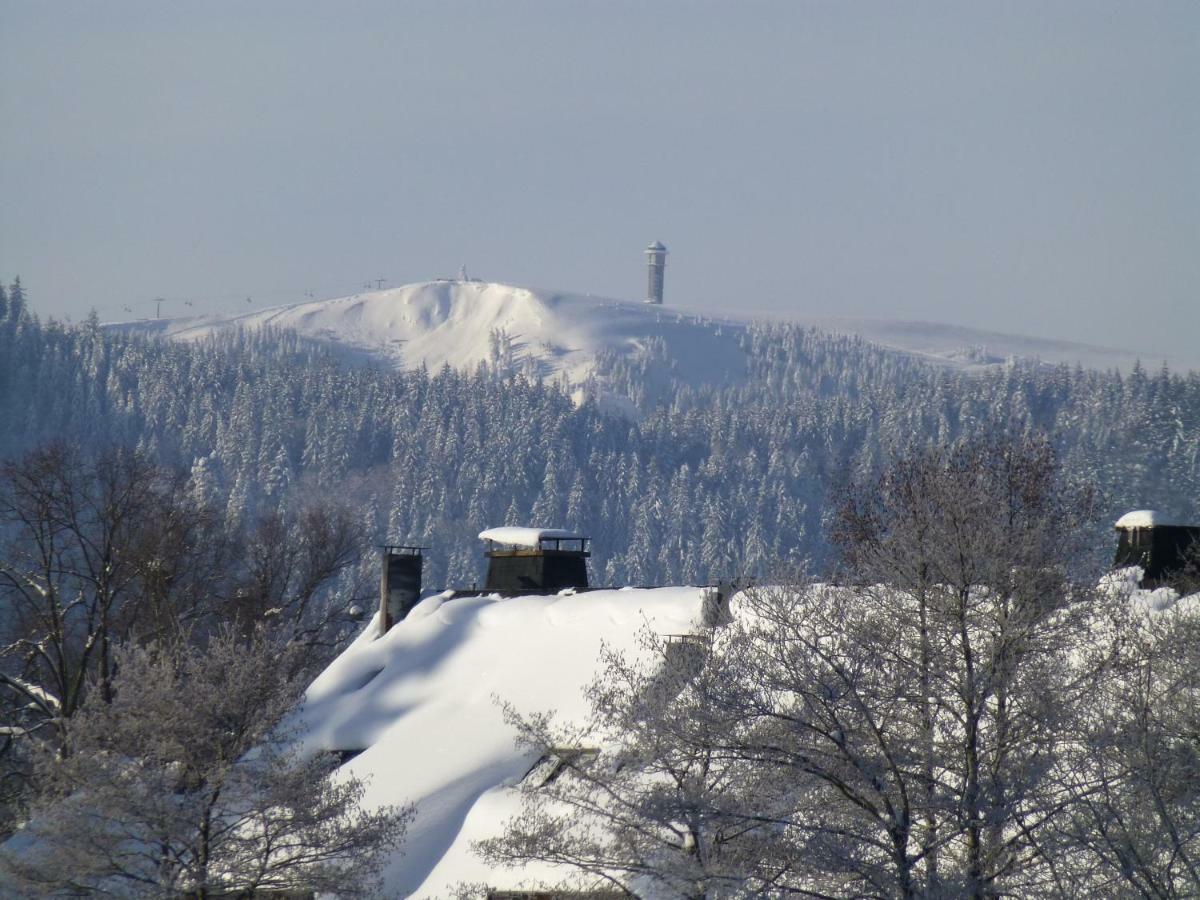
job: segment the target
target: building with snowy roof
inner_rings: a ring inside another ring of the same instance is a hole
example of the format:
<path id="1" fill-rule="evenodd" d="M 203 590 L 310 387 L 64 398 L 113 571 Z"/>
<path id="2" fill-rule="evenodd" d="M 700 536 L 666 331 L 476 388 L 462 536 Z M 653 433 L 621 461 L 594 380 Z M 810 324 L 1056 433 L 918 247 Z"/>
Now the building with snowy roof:
<path id="1" fill-rule="evenodd" d="M 1138 565 L 1143 571 L 1141 585 L 1149 589 L 1168 584 L 1182 572 L 1191 557 L 1200 546 L 1200 527 L 1182 524 L 1154 510 L 1136 510 L 1123 515 L 1115 524 L 1119 537 L 1114 563 L 1115 569 Z"/>
<path id="2" fill-rule="evenodd" d="M 339 755 L 347 772 L 369 779 L 369 805 L 416 803 L 417 813 L 400 854 L 392 859 L 384 876 L 387 891 L 417 897 L 449 897 L 458 883 L 486 883 L 495 897 L 550 896 L 528 889 L 531 884 L 559 881 L 566 873 L 544 865 L 503 872 L 487 866 L 472 852 L 472 842 L 494 836 L 521 804 L 517 786 L 530 778 L 554 780 L 566 766 L 599 750 L 595 748 L 563 748 L 551 759 L 518 748 L 497 699 L 511 700 L 527 710 L 555 710 L 567 720 L 584 721 L 588 711 L 585 690 L 596 674 L 602 647 L 644 657 L 646 628 L 660 636 L 667 665 L 687 664 L 694 648 L 688 639 L 717 622 L 729 590 L 700 587 L 589 589 L 586 568 L 588 537 L 563 529 L 507 526 L 481 531 L 490 567 L 485 589 L 422 591 L 421 547 L 389 545 L 382 548 L 381 599 L 377 616 L 308 689 L 302 713 L 306 748 Z"/>
<path id="3" fill-rule="evenodd" d="M 453 896 L 458 883 L 487 884 L 495 896 L 523 896 L 541 883 L 558 883 L 569 873 L 547 865 L 529 865 L 517 870 L 491 868 L 472 851 L 472 842 L 496 836 L 521 807 L 519 785 L 526 777 L 553 778 L 559 762 L 519 748 L 496 698 L 508 699 L 525 712 L 553 710 L 565 721 L 584 722 L 589 712 L 584 690 L 596 676 L 602 645 L 639 660 L 650 655 L 641 639 L 647 628 L 668 645 L 689 649 L 680 637 L 702 630 L 712 589 L 697 587 L 572 591 L 503 597 L 498 592 L 456 596 L 451 590 L 425 597 L 385 634 L 374 621 L 310 686 L 302 713 L 308 749 L 335 753 L 346 760 L 342 770 L 368 780 L 368 805 L 416 803 L 417 812 L 400 852 L 391 859 L 384 874 L 387 893 L 424 898 Z M 591 748 L 564 748 L 564 753 L 587 753 Z"/>
<path id="4" fill-rule="evenodd" d="M 692 677 L 702 662 L 703 638 L 737 611 L 732 588 L 686 587 L 545 590 L 545 584 L 516 596 L 500 590 L 426 592 L 388 629 L 380 629 L 388 599 L 386 584 L 379 617 L 309 687 L 303 709 L 304 741 L 309 752 L 332 752 L 343 758 L 343 771 L 368 780 L 368 806 L 416 804 L 416 815 L 401 851 L 391 858 L 384 873 L 387 892 L 421 898 L 453 896 L 461 885 L 487 886 L 489 897 L 526 900 L 585 895 L 547 891 L 545 885 L 562 884 L 574 873 L 546 863 L 532 863 L 513 869 L 491 866 L 475 853 L 475 843 L 499 836 L 522 807 L 522 791 L 548 784 L 604 754 L 608 748 L 589 745 L 554 747 L 545 752 L 520 747 L 498 701 L 509 701 L 524 714 L 552 711 L 561 723 L 585 724 L 591 712 L 586 691 L 598 673 L 603 647 L 634 663 L 654 663 L 659 675 Z M 1127 569 L 1107 577 L 1113 591 L 1128 583 L 1133 606 L 1152 612 L 1180 601 L 1170 589 L 1136 590 L 1130 565 L 1144 565 L 1152 578 L 1169 571 L 1180 533 L 1195 539 L 1200 529 L 1177 525 L 1152 512 L 1140 510 L 1116 523 L 1123 538 L 1117 561 Z M 558 529 L 505 527 L 481 532 L 491 561 L 586 553 L 585 537 Z"/>

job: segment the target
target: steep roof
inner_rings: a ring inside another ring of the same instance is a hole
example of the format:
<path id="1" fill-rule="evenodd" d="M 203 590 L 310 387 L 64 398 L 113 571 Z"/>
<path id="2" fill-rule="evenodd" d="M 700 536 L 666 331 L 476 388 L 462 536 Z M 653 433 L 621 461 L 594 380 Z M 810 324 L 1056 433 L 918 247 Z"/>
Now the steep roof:
<path id="1" fill-rule="evenodd" d="M 302 712 L 308 749 L 362 752 L 345 763 L 344 770 L 369 779 L 368 805 L 417 803 L 418 811 L 401 854 L 392 860 L 385 874 L 387 891 L 423 897 L 449 897 L 456 882 L 482 881 L 501 889 L 521 888 L 527 878 L 556 877 L 553 870 L 528 867 L 518 872 L 490 872 L 471 851 L 471 841 L 496 835 L 518 808 L 517 793 L 509 789 L 538 761 L 514 746 L 512 729 L 505 723 L 495 698 L 510 700 L 524 713 L 553 710 L 568 720 L 582 721 L 588 709 L 583 692 L 597 672 L 601 643 L 635 657 L 645 652 L 638 639 L 645 625 L 662 635 L 694 631 L 700 619 L 703 589 L 692 587 L 594 591 L 567 595 L 447 599 L 448 593 L 427 597 L 403 620 L 379 638 L 374 621 L 310 686 Z"/>

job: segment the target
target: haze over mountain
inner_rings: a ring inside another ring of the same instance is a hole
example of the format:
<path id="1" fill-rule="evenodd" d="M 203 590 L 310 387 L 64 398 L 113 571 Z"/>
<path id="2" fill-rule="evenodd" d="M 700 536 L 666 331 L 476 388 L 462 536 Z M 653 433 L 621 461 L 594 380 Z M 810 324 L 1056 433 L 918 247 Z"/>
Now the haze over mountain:
<path id="1" fill-rule="evenodd" d="M 1200 324 L 1197 179 L 1200 115 L 1194 96 L 1200 5 L 1177 1 L 993 4 L 715 4 L 668 0 L 656 4 L 508 3 L 355 4 L 352 11 L 323 4 L 264 0 L 223 16 L 202 5 L 126 1 L 98 5 L 6 2 L 0 80 L 9 139 L 2 144 L 0 234 L 5 276 L 27 279 L 44 314 L 81 319 L 92 306 L 114 318 L 125 304 L 153 310 L 152 297 L 238 303 L 248 295 L 264 305 L 348 293 L 382 275 L 393 285 L 457 271 L 463 261 L 502 280 L 640 299 L 642 247 L 659 237 L 672 249 L 666 298 L 711 315 L 744 308 L 786 317 L 796 310 L 922 320 L 1189 355 Z"/>
<path id="2" fill-rule="evenodd" d="M 617 359 L 641 366 L 650 384 L 724 385 L 740 382 L 746 370 L 742 338 L 750 320 L 732 317 L 716 319 L 679 308 L 481 281 L 443 279 L 388 289 L 237 314 L 143 320 L 113 326 L 127 330 L 157 333 L 179 340 L 199 340 L 226 329 L 281 328 L 330 345 L 353 357 L 370 359 L 403 369 L 450 367 L 464 370 L 485 363 L 567 382 L 577 392 L 603 394 L 606 369 Z M 1086 368 L 1130 370 L 1139 357 L 1135 352 L 1070 342 L 998 333 L 942 324 L 885 319 L 798 316 L 789 320 L 830 332 L 859 335 L 874 343 L 956 369 L 976 370 L 1014 358 L 1082 365 Z M 1140 357 L 1144 366 L 1154 369 L 1165 360 L 1177 372 L 1199 367 L 1194 359 Z"/>

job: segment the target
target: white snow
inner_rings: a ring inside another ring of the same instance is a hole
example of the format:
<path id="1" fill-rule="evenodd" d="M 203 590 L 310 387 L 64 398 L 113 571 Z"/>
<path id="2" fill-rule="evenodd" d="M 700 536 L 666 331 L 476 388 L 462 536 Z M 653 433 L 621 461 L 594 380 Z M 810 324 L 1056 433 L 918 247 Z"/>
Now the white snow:
<path id="1" fill-rule="evenodd" d="M 528 369 L 550 379 L 564 379 L 580 400 L 586 395 L 617 404 L 618 398 L 607 394 L 603 378 L 584 389 L 598 369 L 598 357 L 606 354 L 647 365 L 647 385 L 651 395 L 673 380 L 696 386 L 741 382 L 746 362 L 741 343 L 755 298 L 737 298 L 732 305 L 742 314 L 718 319 L 679 308 L 485 282 L 441 280 L 245 313 L 119 323 L 109 327 L 162 334 L 179 340 L 198 340 L 227 329 L 286 328 L 354 356 L 370 358 L 400 368 L 474 368 L 479 362 L 501 361 L 519 371 Z M 813 300 L 806 311 L 774 317 L 836 333 L 860 335 L 868 341 L 954 368 L 976 370 L 1017 357 L 1129 370 L 1139 357 L 1152 367 L 1165 359 L 1160 353 L 1143 353 L 920 322 L 828 316 L 814 312 L 820 304 Z M 1195 360 L 1166 359 L 1176 372 L 1199 367 Z"/>
<path id="2" fill-rule="evenodd" d="M 1200 612 L 1200 593 L 1181 595 L 1176 589 L 1166 586 L 1149 589 L 1138 587 L 1145 571 L 1137 565 L 1114 570 L 1101 579 L 1100 587 L 1116 596 L 1123 596 L 1128 598 L 1131 608 L 1147 615 L 1165 613 L 1175 610 L 1179 612 L 1193 615 Z"/>
<path id="3" fill-rule="evenodd" d="M 363 751 L 344 765 L 344 770 L 370 779 L 366 802 L 372 805 L 417 803 L 418 812 L 401 854 L 392 861 L 385 875 L 388 892 L 416 891 L 415 897 L 446 897 L 459 881 L 484 881 L 497 888 L 517 888 L 538 877 L 555 878 L 553 870 L 529 868 L 516 872 L 490 872 L 471 851 L 471 841 L 496 835 L 518 808 L 519 794 L 510 789 L 537 761 L 514 747 L 512 730 L 504 722 L 495 698 L 510 699 L 524 713 L 554 710 L 567 720 L 583 720 L 588 710 L 583 690 L 596 674 L 602 643 L 635 656 L 644 652 L 637 637 L 644 625 L 663 635 L 695 631 L 699 623 L 703 588 L 677 587 L 577 593 L 551 596 L 450 598 L 448 592 L 428 597 L 384 636 L 376 638 L 377 622 L 368 623 L 357 640 L 317 678 L 308 691 L 302 715 L 306 724 L 305 739 L 310 749 Z"/>
<path id="4" fill-rule="evenodd" d="M 585 382 L 597 371 L 597 354 L 614 353 L 621 359 L 647 361 L 650 389 L 676 379 L 692 384 L 720 384 L 742 380 L 746 358 L 738 343 L 744 326 L 653 305 L 475 281 L 433 281 L 335 299 L 301 303 L 238 315 L 142 321 L 119 327 L 155 332 L 180 340 L 199 340 L 225 329 L 255 329 L 267 326 L 289 329 L 357 357 L 367 357 L 405 370 L 425 366 L 434 373 L 445 363 L 456 369 L 472 369 L 482 362 L 496 362 L 515 371 L 530 371 L 548 379 L 564 379 L 582 401 Z M 600 400 L 610 400 L 602 381 L 590 389 Z M 666 358 L 657 356 L 660 343 Z"/>
<path id="5" fill-rule="evenodd" d="M 14 688 L 47 711 L 57 713 L 61 713 L 61 706 L 59 698 L 50 693 L 40 686 L 13 675 L 7 675 L 4 680 L 9 687 Z M 41 646 L 43 642 L 39 641 L 37 646 Z"/>
<path id="6" fill-rule="evenodd" d="M 504 526 L 487 529 L 479 533 L 479 538 L 509 545 L 535 548 L 539 547 L 542 540 L 580 540 L 582 536 L 570 531 L 554 528 L 538 528 L 514 526 Z"/>
<path id="7" fill-rule="evenodd" d="M 497 835 L 520 808 L 520 793 L 512 789 L 538 761 L 531 754 L 517 750 L 496 701 L 503 697 L 524 714 L 553 711 L 564 721 L 583 722 L 589 712 L 583 691 L 597 673 L 602 644 L 636 658 L 647 652 L 638 639 L 644 626 L 663 636 L 698 631 L 706 587 L 669 587 L 596 591 L 501 600 L 498 596 L 453 599 L 452 591 L 429 596 L 385 635 L 377 638 L 377 622 L 368 623 L 356 641 L 317 678 L 308 691 L 302 714 L 309 749 L 361 752 L 342 768 L 368 780 L 368 805 L 417 803 L 417 815 L 402 851 L 386 869 L 386 890 L 419 898 L 451 896 L 458 882 L 485 883 L 497 889 L 526 889 L 540 880 L 552 882 L 568 874 L 543 866 L 526 866 L 517 871 L 489 869 L 472 851 L 472 842 Z M 1101 584 L 1151 616 L 1171 609 L 1200 609 L 1200 594 L 1181 598 L 1173 589 L 1138 590 L 1139 568 L 1133 567 L 1108 573 Z"/>
<path id="8" fill-rule="evenodd" d="M 1157 511 L 1148 509 L 1130 511 L 1119 518 L 1115 524 L 1116 529 L 1134 529 L 1176 524 Z"/>

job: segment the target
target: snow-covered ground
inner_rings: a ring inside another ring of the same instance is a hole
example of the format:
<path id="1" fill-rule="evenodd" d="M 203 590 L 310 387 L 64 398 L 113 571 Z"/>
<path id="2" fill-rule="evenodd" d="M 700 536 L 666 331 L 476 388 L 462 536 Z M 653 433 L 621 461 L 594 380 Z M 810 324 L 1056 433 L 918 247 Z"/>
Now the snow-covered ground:
<path id="1" fill-rule="evenodd" d="M 1173 372 L 1184 373 L 1190 370 L 1200 370 L 1200 355 L 1185 357 L 1166 355 L 1148 345 L 1143 348 L 1127 349 L 1092 345 L 1071 341 L 989 331 L 948 324 L 890 319 L 827 316 L 792 319 L 828 332 L 858 335 L 870 342 L 970 371 L 1001 364 L 1012 358 L 1041 361 L 1050 364 L 1079 364 L 1085 368 L 1102 370 L 1115 369 L 1127 374 L 1138 361 L 1148 372 L 1156 372 L 1165 361 Z"/>
<path id="2" fill-rule="evenodd" d="M 369 779 L 368 802 L 374 805 L 417 803 L 417 815 L 401 854 L 393 860 L 385 875 L 388 892 L 415 892 L 415 897 L 447 897 L 458 882 L 483 882 L 497 888 L 514 888 L 539 877 L 554 878 L 554 871 L 529 867 L 517 873 L 490 871 L 471 851 L 472 841 L 496 835 L 502 823 L 518 811 L 518 793 L 511 789 L 537 760 L 517 749 L 495 698 L 511 700 L 524 713 L 553 710 L 568 720 L 583 721 L 588 710 L 583 691 L 596 673 L 602 643 L 635 657 L 643 652 L 638 635 L 645 626 L 662 635 L 693 632 L 699 627 L 703 589 L 689 586 L 649 589 L 604 590 L 552 596 L 478 597 L 445 600 L 443 593 L 427 597 L 404 619 L 379 638 L 375 621 L 309 688 L 303 713 L 310 748 L 362 752 L 345 764 L 345 771 Z"/>
<path id="3" fill-rule="evenodd" d="M 181 340 L 196 340 L 228 328 L 254 329 L 267 325 L 290 329 L 349 353 L 400 367 L 469 368 L 507 353 L 514 366 L 526 365 L 547 378 L 564 378 L 573 386 L 581 385 L 597 370 L 597 354 L 608 352 L 630 360 L 650 360 L 650 383 L 669 377 L 692 385 L 729 383 L 742 378 L 745 359 L 738 343 L 748 320 L 731 317 L 719 320 L 677 308 L 484 282 L 438 280 L 340 298 L 289 305 L 242 314 L 144 320 L 111 325 L 116 328 L 162 334 Z M 951 367 L 972 370 L 1017 357 L 1128 371 L 1140 356 L 1135 352 L 930 323 L 797 315 L 786 319 L 830 332 L 860 335 L 869 341 Z M 1195 360 L 1169 359 L 1176 371 L 1200 367 Z M 1159 355 L 1141 355 L 1143 365 L 1152 371 L 1164 360 Z"/>

